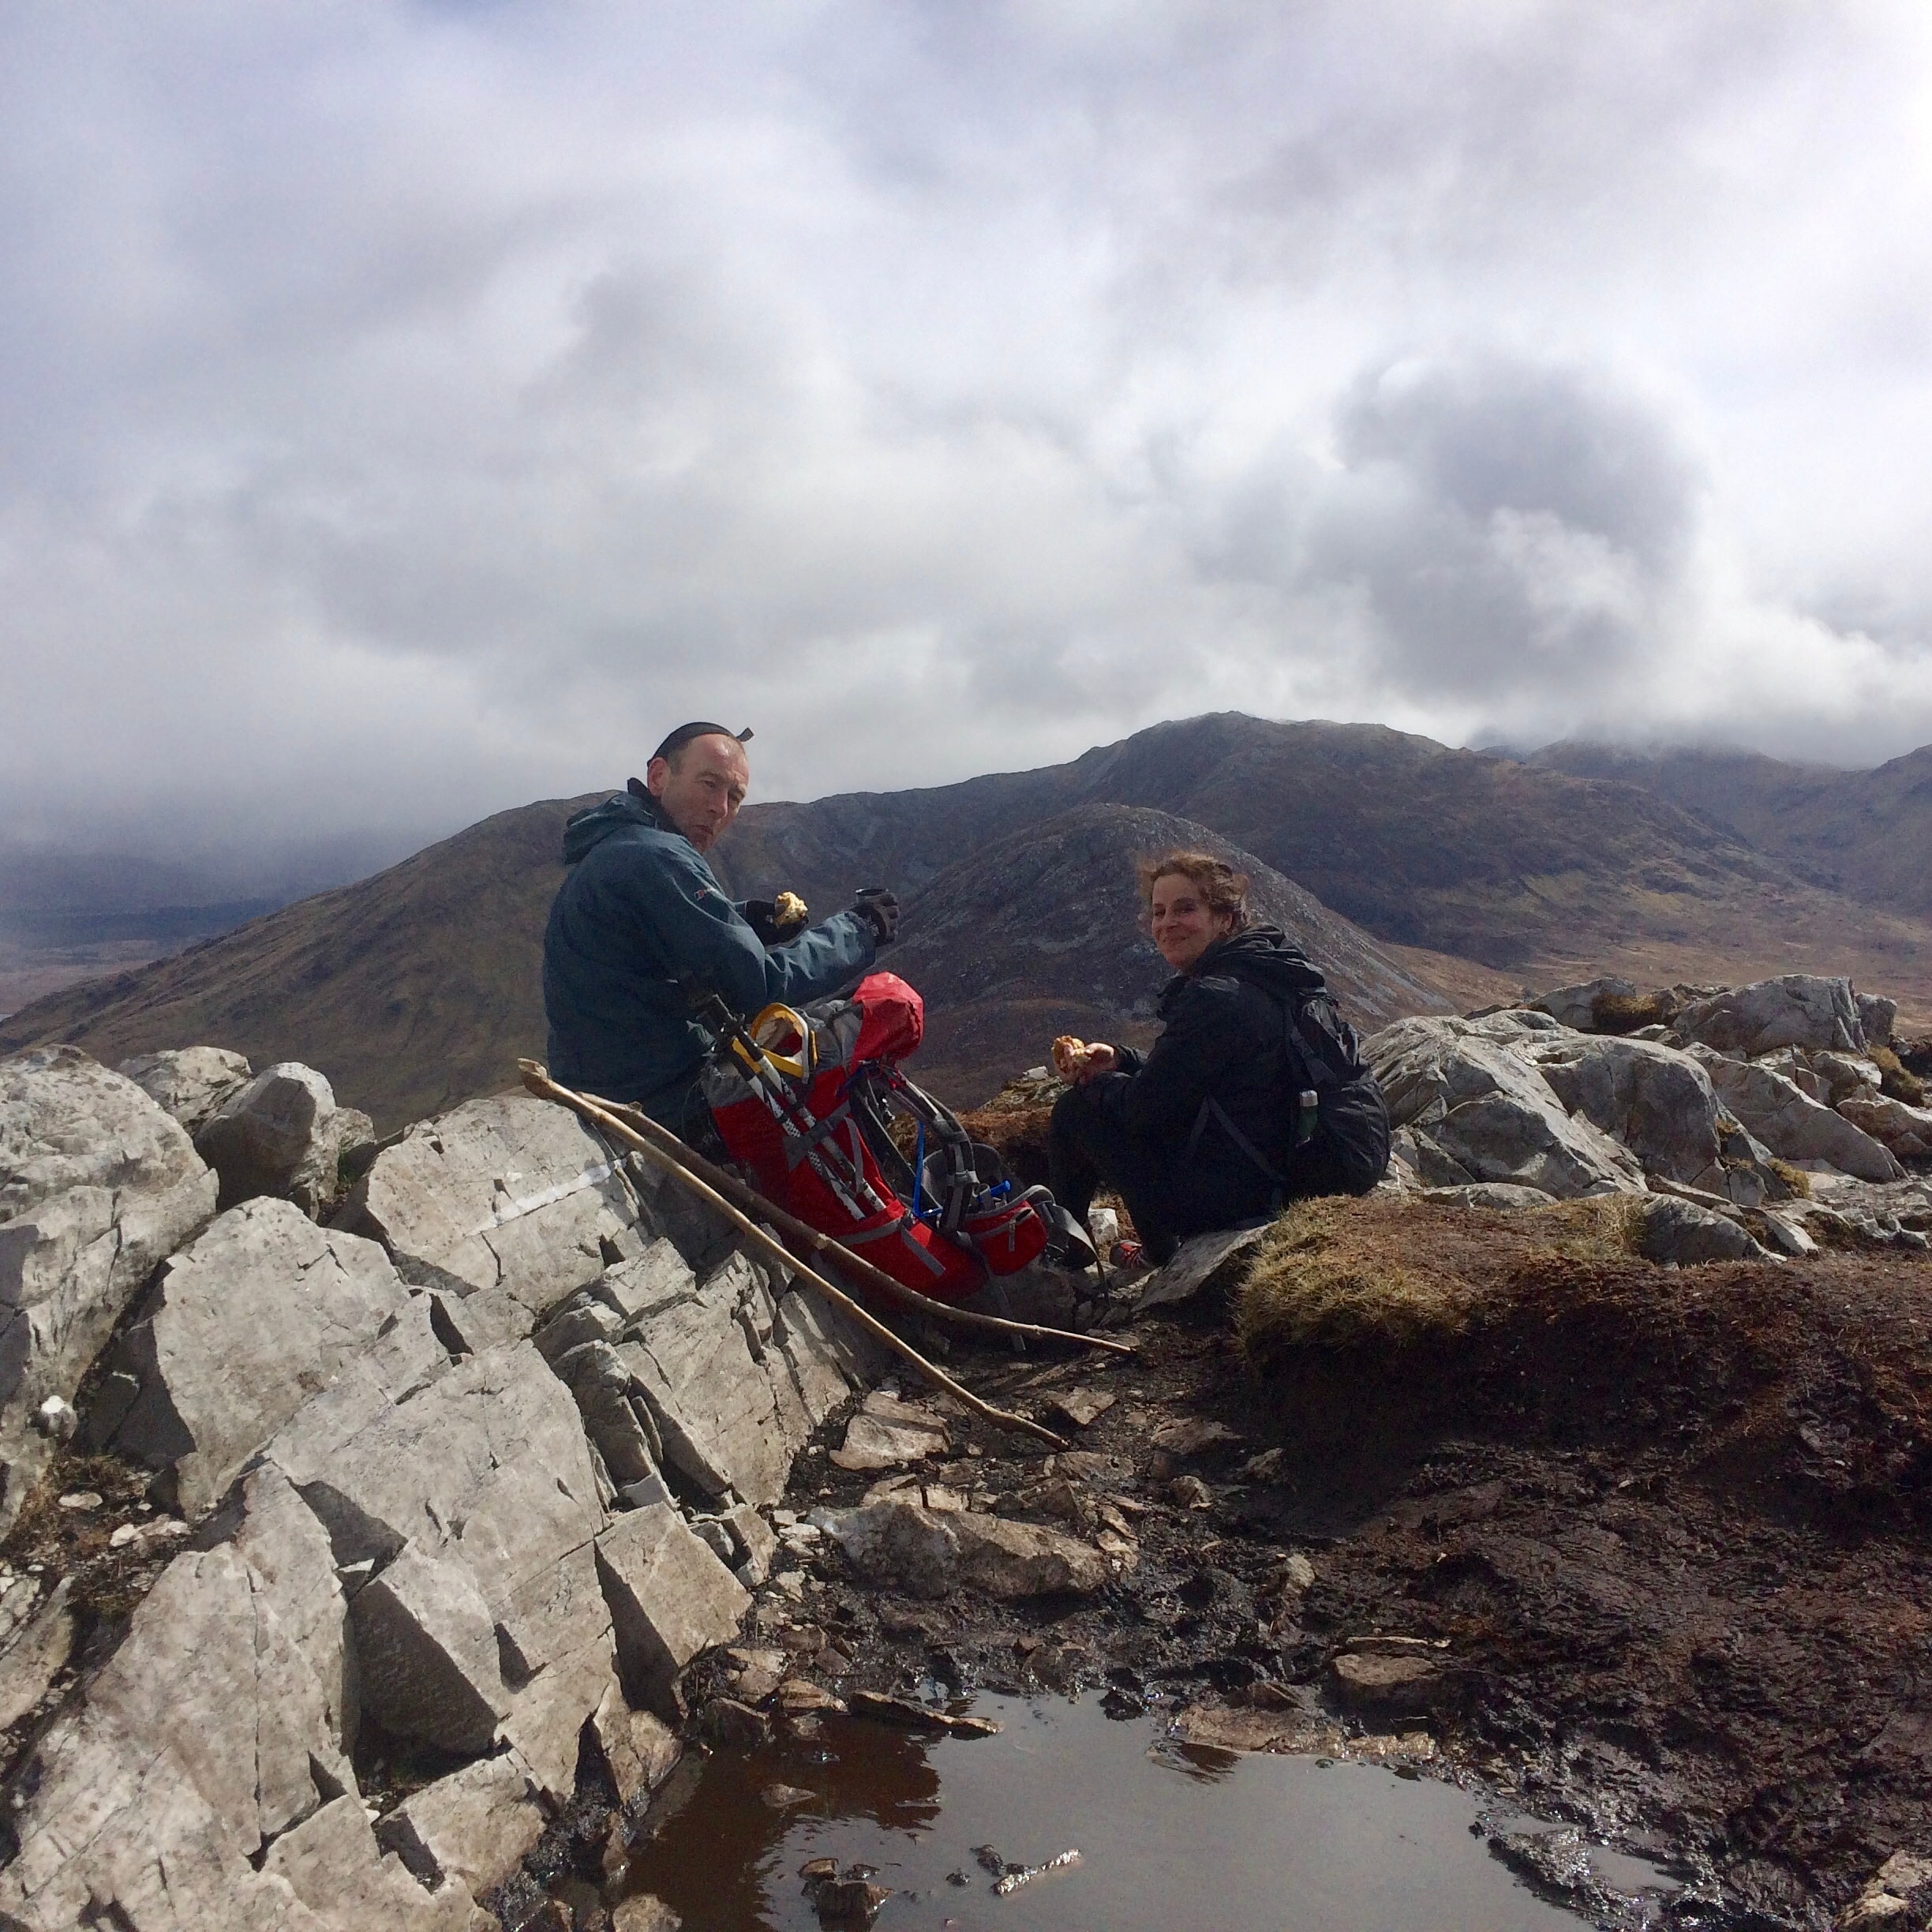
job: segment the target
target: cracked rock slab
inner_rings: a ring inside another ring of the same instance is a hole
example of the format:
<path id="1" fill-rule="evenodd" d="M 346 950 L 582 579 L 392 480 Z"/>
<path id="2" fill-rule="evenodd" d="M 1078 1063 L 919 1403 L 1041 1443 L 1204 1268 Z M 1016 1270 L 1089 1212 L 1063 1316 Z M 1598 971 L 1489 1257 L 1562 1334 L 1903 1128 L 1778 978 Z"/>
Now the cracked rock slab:
<path id="1" fill-rule="evenodd" d="M 92 1683 L 85 1704 L 64 1714 L 35 1747 L 24 1788 L 32 1794 L 15 1819 L 21 1851 L 0 1877 L 0 1907 L 35 1927 L 81 1923 L 84 1908 L 140 1927 L 307 1925 L 310 1918 L 283 1881 L 260 1881 L 248 1862 L 264 1845 L 333 1797 L 355 1792 L 354 1777 L 331 1733 L 322 1687 L 275 1611 L 271 1593 L 231 1545 L 178 1556 L 136 1612 L 125 1640 Z"/>
<path id="2" fill-rule="evenodd" d="M 518 1335 L 526 1335 L 562 1301 L 601 1275 L 608 1260 L 635 1249 L 640 1204 L 607 1145 L 566 1110 L 525 1095 L 507 1095 L 469 1102 L 436 1119 L 411 1127 L 398 1143 L 380 1153 L 335 1218 L 335 1223 L 381 1241 L 408 1282 L 443 1290 L 459 1301 L 474 1291 L 500 1290 L 515 1307 Z"/>
<path id="3" fill-rule="evenodd" d="M 0 1531 L 10 1526 L 28 1488 L 48 1460 L 49 1443 L 31 1426 L 34 1413 L 51 1396 L 71 1402 L 82 1376 L 153 1268 L 206 1222 L 214 1210 L 217 1185 L 182 1128 L 137 1086 L 72 1046 L 40 1048 L 0 1060 L 0 1466 L 5 1469 Z"/>
<path id="4" fill-rule="evenodd" d="M 422 1788 L 383 1818 L 375 1829 L 379 1844 L 397 1853 L 416 1876 L 430 1883 L 454 1878 L 474 1896 L 481 1896 L 509 1876 L 543 1833 L 545 1817 L 523 1769 L 512 1753 L 479 1760 Z"/>
<path id="5" fill-rule="evenodd" d="M 307 1398 L 334 1383 L 348 1362 L 389 1329 L 414 1337 L 421 1371 L 440 1365 L 444 1353 L 383 1250 L 373 1241 L 318 1227 L 287 1200 L 260 1198 L 229 1210 L 163 1266 L 140 1319 L 118 1341 L 112 1366 L 133 1383 L 133 1398 L 112 1432 L 112 1447 L 152 1468 L 174 1468 L 182 1513 L 197 1517 L 218 1502 L 245 1464 Z"/>
<path id="6" fill-rule="evenodd" d="M 975 1514 L 934 1511 L 893 1498 L 844 1514 L 831 1531 L 856 1571 L 870 1580 L 917 1597 L 937 1598 L 963 1585 L 1005 1601 L 1061 1593 L 1088 1594 L 1103 1588 L 1108 1578 L 1105 1559 L 1099 1551 L 1078 1539 L 1043 1526 Z"/>
<path id="7" fill-rule="evenodd" d="M 271 1845 L 262 1865 L 264 1874 L 285 1881 L 298 1900 L 334 1932 L 481 1932 L 496 1923 L 477 1907 L 461 1880 L 447 1877 L 433 1891 L 425 1889 L 394 1852 L 382 1852 L 360 1800 L 346 1795 L 327 1804 Z"/>
<path id="8" fill-rule="evenodd" d="M 615 1631 L 620 1670 L 626 1694 L 635 1705 L 672 1716 L 672 1687 L 679 1672 L 702 1651 L 734 1637 L 752 1599 L 729 1571 L 669 1504 L 657 1504 L 623 1515 L 597 1540 L 597 1563 Z"/>

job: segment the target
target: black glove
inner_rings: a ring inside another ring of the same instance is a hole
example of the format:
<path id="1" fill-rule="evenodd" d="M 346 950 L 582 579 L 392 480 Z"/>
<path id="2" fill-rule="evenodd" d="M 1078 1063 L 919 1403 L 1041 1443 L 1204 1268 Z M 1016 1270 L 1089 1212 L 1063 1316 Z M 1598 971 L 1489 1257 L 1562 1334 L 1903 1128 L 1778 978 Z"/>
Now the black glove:
<path id="1" fill-rule="evenodd" d="M 739 909 L 762 944 L 769 948 L 795 938 L 804 928 L 808 915 L 802 900 L 789 892 L 779 896 L 786 904 L 784 917 L 780 915 L 777 900 L 755 900 L 745 902 Z"/>
<path id="2" fill-rule="evenodd" d="M 899 919 L 899 903 L 895 894 L 886 888 L 874 886 L 859 889 L 852 909 L 868 920 L 874 930 L 877 945 L 882 948 L 893 942 L 897 936 Z"/>

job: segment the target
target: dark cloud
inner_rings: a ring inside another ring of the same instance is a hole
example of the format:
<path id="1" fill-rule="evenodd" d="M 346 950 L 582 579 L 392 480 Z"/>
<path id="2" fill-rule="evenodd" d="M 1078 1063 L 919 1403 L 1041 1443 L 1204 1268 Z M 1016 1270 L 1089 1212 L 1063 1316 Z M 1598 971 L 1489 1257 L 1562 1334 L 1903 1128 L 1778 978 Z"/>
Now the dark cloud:
<path id="1" fill-rule="evenodd" d="M 1613 9 L 1167 1 L 767 9 L 346 1 L 319 10 L 13 9 L 0 24 L 0 664 L 9 700 L 0 815 L 17 832 L 195 844 L 434 833 L 511 802 L 611 781 L 678 716 L 755 716 L 762 793 L 923 782 L 1061 757 L 1159 717 L 1209 707 L 1376 718 L 1440 735 L 1697 734 L 1875 759 L 1932 736 L 1929 351 L 1904 320 L 1932 302 L 1932 192 L 1917 115 L 1932 59 L 1923 11 L 1900 3 L 1837 16 L 1716 0 Z"/>

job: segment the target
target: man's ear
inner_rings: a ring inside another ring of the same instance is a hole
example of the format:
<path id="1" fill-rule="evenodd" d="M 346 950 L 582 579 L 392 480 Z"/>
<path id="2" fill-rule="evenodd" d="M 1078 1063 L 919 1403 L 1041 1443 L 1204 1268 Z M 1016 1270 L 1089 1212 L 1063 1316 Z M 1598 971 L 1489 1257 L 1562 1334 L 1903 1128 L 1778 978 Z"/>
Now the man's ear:
<path id="1" fill-rule="evenodd" d="M 659 756 L 650 758 L 646 768 L 646 785 L 653 797 L 661 797 L 671 768 L 669 759 Z"/>

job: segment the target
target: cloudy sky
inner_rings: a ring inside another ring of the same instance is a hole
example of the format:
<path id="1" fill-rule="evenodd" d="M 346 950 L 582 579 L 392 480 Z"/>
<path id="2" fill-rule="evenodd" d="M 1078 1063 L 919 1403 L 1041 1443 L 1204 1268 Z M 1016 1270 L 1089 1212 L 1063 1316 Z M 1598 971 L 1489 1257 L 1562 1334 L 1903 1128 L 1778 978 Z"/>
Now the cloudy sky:
<path id="1" fill-rule="evenodd" d="M 0 817 L 15 835 L 110 844 L 444 832 L 491 809 L 621 781 L 666 725 L 691 713 L 755 722 L 758 796 L 928 782 L 1058 759 L 1155 721 L 1215 708 L 1383 721 L 1460 743 L 1587 735 L 1718 739 L 1862 765 L 1932 739 L 1932 8 L 1848 0 L 959 0 L 959 5 L 456 0 L 17 0 L 0 11 Z"/>

